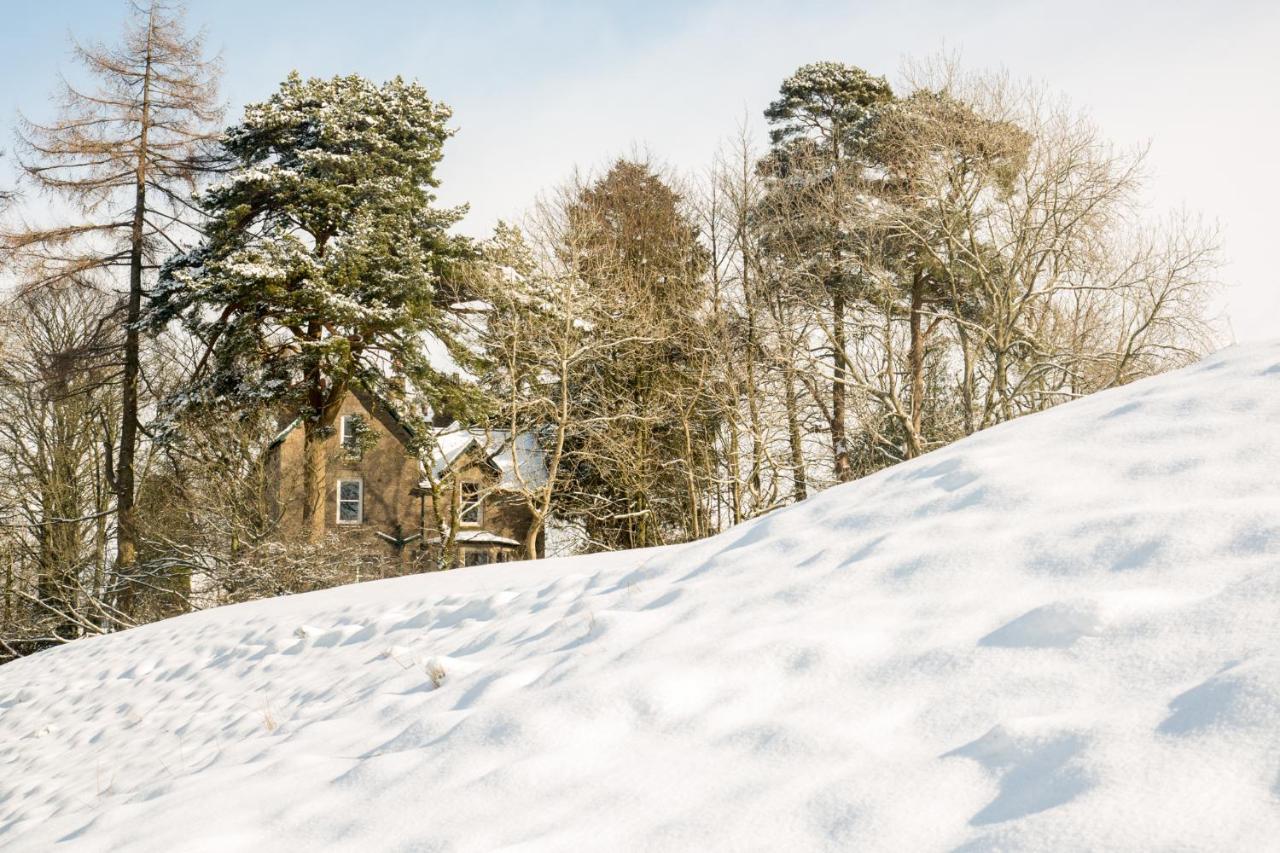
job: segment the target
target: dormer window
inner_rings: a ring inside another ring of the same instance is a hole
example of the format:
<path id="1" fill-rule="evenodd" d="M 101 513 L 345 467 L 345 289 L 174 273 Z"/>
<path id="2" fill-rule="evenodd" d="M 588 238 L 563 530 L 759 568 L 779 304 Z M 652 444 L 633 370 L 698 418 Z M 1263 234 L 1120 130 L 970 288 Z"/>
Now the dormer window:
<path id="1" fill-rule="evenodd" d="M 476 482 L 464 481 L 460 483 L 460 503 L 459 520 L 461 524 L 479 526 L 482 522 L 482 509 L 481 484 Z"/>

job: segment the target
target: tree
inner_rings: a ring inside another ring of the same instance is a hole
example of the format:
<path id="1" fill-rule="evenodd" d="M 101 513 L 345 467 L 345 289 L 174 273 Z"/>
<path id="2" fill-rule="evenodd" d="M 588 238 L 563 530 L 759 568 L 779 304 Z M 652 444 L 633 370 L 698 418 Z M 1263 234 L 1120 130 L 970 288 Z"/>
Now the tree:
<path id="1" fill-rule="evenodd" d="M 1142 152 L 1116 152 L 1088 121 L 1033 88 L 1013 86 L 1003 77 L 967 75 L 944 63 L 920 71 L 912 95 L 900 101 L 881 121 L 878 144 L 889 179 L 883 182 L 875 219 L 898 264 L 898 303 L 909 301 L 907 366 L 911 382 L 909 432 L 922 449 L 1077 396 L 1185 364 L 1212 344 L 1212 331 L 1205 319 L 1203 299 L 1214 278 L 1214 238 L 1185 219 L 1174 218 L 1155 228 L 1144 221 L 1139 203 Z M 926 408 L 924 347 L 938 334 L 932 427 L 920 421 Z M 959 408 L 958 424 L 948 425 L 948 407 Z M 956 402 L 938 405 L 949 394 Z M 948 365 L 961 367 L 954 378 Z"/>
<path id="2" fill-rule="evenodd" d="M 0 623 L 0 658 L 130 624 L 130 618 L 115 607 L 119 579 L 110 572 L 107 559 L 107 495 L 103 487 L 105 455 L 98 441 L 98 423 L 114 414 L 110 383 L 110 355 L 118 350 L 117 329 L 109 322 L 110 306 L 104 296 L 66 281 L 20 293 L 3 306 L 1 347 L 6 355 L 0 370 L 0 407 L 6 414 L 0 421 L 0 559 L 4 564 L 4 611 Z"/>
<path id="3" fill-rule="evenodd" d="M 894 96 L 886 81 L 856 67 L 830 61 L 804 65 L 782 83 L 778 97 L 766 110 L 773 150 L 764 167 L 773 179 L 775 215 L 790 218 L 804 213 L 806 220 L 786 222 L 785 230 L 793 239 L 803 230 L 800 241 L 803 257 L 798 259 L 829 300 L 832 374 L 828 415 L 836 480 L 843 482 L 853 477 L 847 433 L 847 383 L 846 304 L 858 273 L 850 264 L 850 244 L 855 237 L 847 226 L 846 205 L 852 200 L 850 181 L 860 179 L 877 117 Z"/>
<path id="4" fill-rule="evenodd" d="M 567 468 L 568 492 L 561 506 L 598 548 L 643 547 L 699 535 L 704 510 L 698 481 L 705 476 L 706 460 L 702 452 L 713 440 L 708 361 L 704 347 L 707 255 L 682 197 L 647 163 L 619 160 L 600 178 L 566 196 L 556 250 L 568 273 L 580 279 L 593 300 L 593 324 L 587 337 L 593 356 L 580 364 L 571 382 L 572 421 L 579 426 L 568 436 Z"/>
<path id="5" fill-rule="evenodd" d="M 715 462 L 708 450 L 716 440 L 713 372 L 705 325 L 707 255 L 683 198 L 648 163 L 619 160 L 597 181 L 573 180 L 540 204 L 529 222 L 528 235 L 504 225 L 485 247 L 479 288 L 489 306 L 481 338 L 488 366 L 483 378 L 496 412 L 492 425 L 515 435 L 536 435 L 540 444 L 533 451 L 516 446 L 511 452 L 541 454 L 549 478 L 519 484 L 535 523 L 526 547 L 531 555 L 537 533 L 551 512 L 581 533 L 589 549 L 638 547 L 702 535 L 708 530 L 707 496 Z"/>
<path id="6" fill-rule="evenodd" d="M 489 365 L 482 382 L 493 399 L 495 428 L 507 431 L 515 487 L 532 520 L 522 548 L 527 559 L 538 558 L 538 544 L 561 487 L 569 433 L 580 426 L 573 420 L 578 411 L 572 400 L 573 381 L 601 341 L 588 342 L 588 334 L 597 324 L 596 304 L 580 277 L 536 254 L 519 229 L 500 222 L 490 240 L 482 247 L 481 260 L 475 267 L 477 290 L 489 308 L 482 322 L 481 343 Z"/>
<path id="7" fill-rule="evenodd" d="M 304 535 L 314 543 L 324 534 L 325 457 L 323 448 L 347 391 L 358 384 L 412 420 L 419 409 L 407 400 L 412 391 L 436 408 L 457 414 L 471 405 L 462 384 L 434 369 L 424 355 L 423 337 L 439 339 L 463 365 L 471 360 L 445 307 L 457 300 L 447 272 L 469 253 L 466 244 L 446 233 L 462 211 L 433 208 L 436 169 L 449 135 L 449 108 L 430 99 L 423 87 L 397 78 L 381 86 L 357 76 L 304 80 L 294 73 L 268 101 L 247 106 L 241 122 L 227 131 L 223 143 L 235 167 L 227 180 L 202 194 L 199 205 L 209 220 L 206 239 L 196 248 L 167 262 L 148 318 L 156 328 L 178 318 L 207 348 L 179 405 L 243 410 L 266 405 L 304 424 Z M 426 441 L 430 433 L 417 421 L 415 434 Z"/>
<path id="8" fill-rule="evenodd" d="M 13 199 L 15 194 L 13 190 L 8 188 L 0 188 L 0 213 L 2 213 Z M 3 152 L 0 152 L 0 157 L 3 157 Z"/>
<path id="9" fill-rule="evenodd" d="M 741 127 L 729 150 L 718 156 L 705 197 L 704 232 L 712 248 L 716 278 L 713 322 L 719 330 L 720 361 L 724 364 L 727 396 L 725 420 L 729 432 L 728 465 L 734 486 L 729 500 L 734 521 L 768 511 L 789 498 L 798 501 L 807 497 L 808 482 L 802 388 L 797 375 L 804 369 L 813 330 L 787 286 L 792 283 L 784 252 L 779 252 L 778 228 L 767 221 L 770 214 L 765 176 L 757 168 L 760 158 Z M 738 429 L 731 408 L 738 398 L 745 399 L 746 433 L 750 446 L 745 463 L 746 477 L 739 477 L 733 470 L 743 468 L 734 449 Z M 780 453 L 788 462 L 779 466 L 774 457 Z M 789 496 L 782 490 L 789 479 Z"/>
<path id="10" fill-rule="evenodd" d="M 1154 232 L 1142 223 L 1135 195 L 1141 157 L 1115 153 L 1086 122 L 1028 88 L 1013 87 L 1001 77 L 964 76 L 945 62 L 919 72 L 899 98 L 857 69 L 826 64 L 802 68 L 767 114 L 774 123 L 774 149 L 762 165 L 768 190 L 760 206 L 760 235 L 800 326 L 807 317 L 819 326 L 831 354 L 830 397 L 822 393 L 823 370 L 799 371 L 831 429 L 837 481 L 922 453 L 992 424 L 1183 362 L 1211 339 L 1203 314 L 1203 295 L 1213 276 L 1213 239 L 1181 220 Z M 851 440 L 844 442 L 846 402 L 855 422 Z"/>
<path id="11" fill-rule="evenodd" d="M 183 237 L 189 194 L 199 176 L 214 167 L 208 151 L 213 125 L 220 117 L 216 84 L 218 63 L 204 59 L 202 36 L 187 34 L 181 14 L 159 0 L 135 5 L 119 47 L 75 45 L 75 56 L 98 85 L 92 92 L 64 83 L 59 116 L 50 123 L 22 121 L 22 172 L 38 188 L 68 201 L 85 217 L 77 222 L 51 227 L 29 227 L 3 236 L 6 247 L 36 266 L 32 286 L 76 280 L 114 287 L 117 274 L 127 274 L 124 299 L 116 316 L 121 329 L 119 425 L 111 483 L 116 499 L 116 541 L 118 570 L 127 576 L 137 557 L 135 462 L 139 437 L 140 320 L 147 273 L 157 266 L 157 257 L 178 248 Z M 122 608 L 129 610 L 131 589 L 122 587 Z"/>

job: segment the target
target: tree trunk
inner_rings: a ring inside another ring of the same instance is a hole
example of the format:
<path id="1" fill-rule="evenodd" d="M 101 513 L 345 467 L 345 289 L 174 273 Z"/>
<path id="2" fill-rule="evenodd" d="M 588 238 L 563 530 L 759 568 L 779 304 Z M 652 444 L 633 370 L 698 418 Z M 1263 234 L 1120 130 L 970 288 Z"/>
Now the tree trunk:
<path id="1" fill-rule="evenodd" d="M 526 560 L 535 560 L 539 558 L 538 549 L 538 543 L 544 520 L 543 518 L 535 516 L 527 532 L 523 544 Z"/>
<path id="2" fill-rule="evenodd" d="M 847 375 L 846 366 L 845 295 L 841 285 L 837 284 L 832 295 L 832 315 L 833 375 L 831 421 L 831 432 L 834 474 L 837 482 L 843 483 L 853 479 L 846 428 L 846 387 Z"/>
<path id="3" fill-rule="evenodd" d="M 325 429 L 318 420 L 308 418 L 304 420 L 303 476 L 303 535 L 308 543 L 316 544 L 323 540 L 325 533 L 324 501 L 326 490 L 326 466 Z"/>
<path id="4" fill-rule="evenodd" d="M 729 441 L 728 476 L 730 480 L 730 501 L 732 516 L 732 524 L 739 524 L 743 519 L 743 497 L 742 490 L 740 456 L 741 451 L 740 436 L 736 417 L 728 417 L 727 422 L 727 427 L 729 431 Z M 723 516 L 721 511 L 717 509 L 716 521 L 719 525 Z"/>
<path id="5" fill-rule="evenodd" d="M 138 149 L 135 173 L 135 195 L 130 244 L 130 279 L 126 309 L 122 380 L 120 444 L 115 479 L 117 498 L 117 571 L 122 583 L 118 607 L 127 617 L 137 610 L 140 591 L 133 576 L 137 557 L 137 522 L 135 506 L 135 457 L 138 427 L 138 382 L 140 370 L 140 340 L 138 326 L 141 314 L 143 249 L 146 202 L 147 163 L 151 101 L 151 45 L 154 29 L 154 9 L 149 16 Z"/>
<path id="6" fill-rule="evenodd" d="M 754 505 L 758 508 L 762 491 L 761 474 L 764 463 L 760 405 L 757 386 L 756 361 L 759 355 L 756 308 L 750 275 L 751 259 L 747 248 L 748 242 L 749 224 L 745 209 L 739 221 L 738 234 L 741 254 L 743 299 L 747 324 L 746 335 L 746 391 L 751 430 L 752 450 L 752 463 L 749 481 Z M 743 164 L 743 182 L 749 181 L 745 158 Z M 735 522 L 739 520 L 735 515 Z"/>
<path id="7" fill-rule="evenodd" d="M 684 447 L 684 464 L 689 517 L 687 529 L 691 540 L 697 540 L 701 535 L 698 492 L 693 457 L 693 448 L 688 413 L 683 412 L 681 417 Z"/>
<path id="8" fill-rule="evenodd" d="M 974 392 L 975 382 L 974 359 L 974 352 L 967 333 L 963 325 L 958 325 L 958 334 L 960 342 L 963 362 L 962 399 L 964 410 L 964 430 L 966 436 L 973 434 L 975 430 L 973 409 L 975 396 Z"/>
<path id="9" fill-rule="evenodd" d="M 807 499 L 807 479 L 798 412 L 798 404 L 793 367 L 789 361 L 784 371 L 785 403 L 793 478 L 793 490 L 794 500 L 798 502 Z"/>
<path id="10" fill-rule="evenodd" d="M 922 326 L 923 316 L 924 276 L 918 272 L 913 276 L 909 322 L 910 333 L 909 368 L 911 393 L 910 406 L 910 420 L 907 447 L 907 459 L 919 456 L 923 451 L 922 428 L 923 409 L 925 392 L 924 377 L 925 331 Z"/>

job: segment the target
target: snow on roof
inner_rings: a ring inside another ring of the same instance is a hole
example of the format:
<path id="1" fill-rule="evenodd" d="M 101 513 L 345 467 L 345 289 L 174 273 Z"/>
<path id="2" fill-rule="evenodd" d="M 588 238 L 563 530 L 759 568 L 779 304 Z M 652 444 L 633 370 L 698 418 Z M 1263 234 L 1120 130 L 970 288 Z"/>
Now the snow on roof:
<path id="1" fill-rule="evenodd" d="M 453 355 L 443 341 L 438 337 L 429 333 L 423 333 L 420 337 L 421 348 L 424 356 L 431 367 L 441 374 L 472 382 L 477 381 L 473 374 L 459 365 Z"/>
<path id="2" fill-rule="evenodd" d="M 518 490 L 524 487 L 535 489 L 545 485 L 548 475 L 546 455 L 536 436 L 529 432 L 517 434 L 514 440 L 505 440 L 501 450 L 491 458 L 502 473 L 499 487 Z"/>
<path id="3" fill-rule="evenodd" d="M 690 545 L 433 572 L 218 608 L 69 644 L 0 666 L 0 848 L 16 850 L 341 849 L 769 850 L 1274 850 L 1280 829 L 1276 774 L 1280 765 L 1280 475 L 1280 343 L 1235 347 L 1196 366 L 1029 415 Z"/>
<path id="4" fill-rule="evenodd" d="M 509 490 L 535 489 L 545 485 L 548 475 L 546 455 L 534 434 L 530 432 L 519 433 L 512 442 L 510 431 L 460 426 L 456 422 L 436 431 L 436 445 L 431 454 L 431 477 L 438 479 L 446 472 L 472 447 L 478 448 L 500 472 L 497 488 Z M 424 482 L 422 487 L 428 487 L 430 483 Z"/>
<path id="5" fill-rule="evenodd" d="M 433 477 L 438 478 L 454 464 L 460 456 L 476 443 L 475 436 L 469 431 L 460 427 L 455 423 L 447 427 L 435 431 L 435 443 L 431 452 L 431 473 Z"/>
<path id="6" fill-rule="evenodd" d="M 518 540 L 498 535 L 485 530 L 477 529 L 464 529 L 457 532 L 455 536 L 455 542 L 467 544 L 491 544 L 509 546 L 517 546 L 521 544 Z M 437 543 L 441 541 L 438 536 L 428 539 L 428 543 Z"/>

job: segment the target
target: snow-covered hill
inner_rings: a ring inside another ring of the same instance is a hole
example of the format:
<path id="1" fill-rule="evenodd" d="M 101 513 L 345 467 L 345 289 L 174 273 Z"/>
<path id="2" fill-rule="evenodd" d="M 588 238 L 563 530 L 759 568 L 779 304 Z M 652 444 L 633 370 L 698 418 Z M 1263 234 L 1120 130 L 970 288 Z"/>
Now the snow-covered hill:
<path id="1" fill-rule="evenodd" d="M 0 668 L 0 848 L 119 850 L 615 850 L 1277 849 L 1280 845 L 1280 344 L 1230 350 L 1186 371 L 1103 394 L 1012 423 L 691 546 L 409 577 L 201 613 L 48 652 Z"/>

